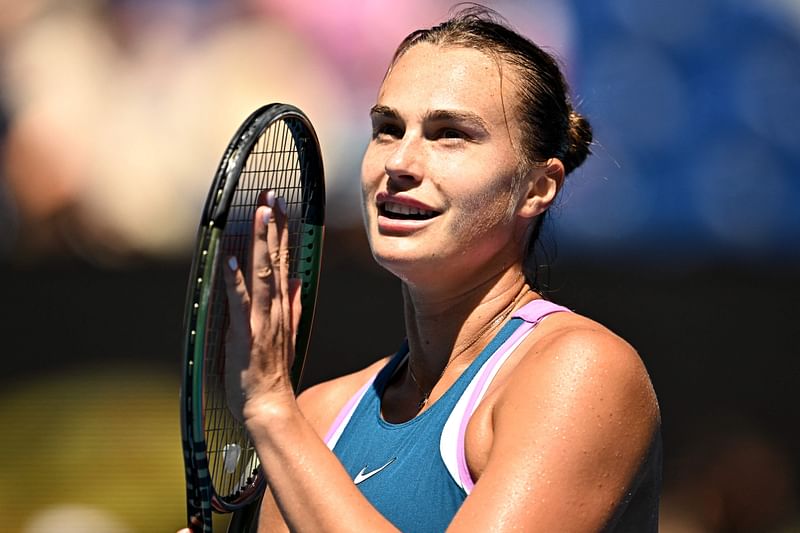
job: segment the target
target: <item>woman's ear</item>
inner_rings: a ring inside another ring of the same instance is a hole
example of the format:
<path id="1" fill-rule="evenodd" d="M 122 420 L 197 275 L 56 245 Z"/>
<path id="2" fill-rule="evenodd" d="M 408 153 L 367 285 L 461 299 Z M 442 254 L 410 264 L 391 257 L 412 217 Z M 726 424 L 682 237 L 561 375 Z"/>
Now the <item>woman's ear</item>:
<path id="1" fill-rule="evenodd" d="M 532 218 L 542 213 L 551 205 L 563 183 L 565 175 L 563 163 L 558 158 L 551 158 L 546 161 L 544 165 L 537 165 L 530 168 L 523 179 L 522 191 L 525 192 L 519 212 L 520 216 L 527 218 Z"/>

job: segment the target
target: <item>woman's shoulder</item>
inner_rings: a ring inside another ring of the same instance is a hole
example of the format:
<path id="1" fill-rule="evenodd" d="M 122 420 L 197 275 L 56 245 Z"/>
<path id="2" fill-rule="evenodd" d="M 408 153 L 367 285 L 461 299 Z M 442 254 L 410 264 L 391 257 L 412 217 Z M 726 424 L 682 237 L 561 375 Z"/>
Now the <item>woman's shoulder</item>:
<path id="1" fill-rule="evenodd" d="M 648 373 L 642 359 L 636 349 L 623 338 L 599 322 L 580 314 L 563 312 L 553 314 L 545 318 L 537 327 L 529 342 L 522 346 L 523 353 L 514 374 L 529 380 L 534 374 L 543 377 L 570 377 L 579 381 L 599 379 L 608 390 L 636 385 L 642 394 L 655 398 Z"/>
<path id="2" fill-rule="evenodd" d="M 585 410 L 577 406 L 576 411 L 591 411 L 601 405 L 612 411 L 621 410 L 646 424 L 659 421 L 659 411 L 656 397 L 648 372 L 637 350 L 623 338 L 598 322 L 576 313 L 560 312 L 546 317 L 520 347 L 521 354 L 505 385 L 502 395 L 531 400 L 531 391 L 547 391 L 547 397 L 585 405 Z"/>
<path id="3" fill-rule="evenodd" d="M 392 356 L 387 356 L 359 370 L 312 386 L 302 392 L 298 397 L 298 404 L 304 416 L 311 424 L 322 438 L 323 437 L 345 404 L 375 375 L 387 364 Z"/>

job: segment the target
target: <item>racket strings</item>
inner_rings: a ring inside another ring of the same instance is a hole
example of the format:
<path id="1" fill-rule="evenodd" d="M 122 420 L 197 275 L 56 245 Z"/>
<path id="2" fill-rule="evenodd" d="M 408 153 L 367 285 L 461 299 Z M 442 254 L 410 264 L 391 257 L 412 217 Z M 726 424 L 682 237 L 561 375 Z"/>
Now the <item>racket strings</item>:
<path id="1" fill-rule="evenodd" d="M 290 278 L 300 278 L 310 255 L 304 251 L 307 235 L 303 194 L 309 195 L 301 180 L 308 165 L 308 159 L 303 152 L 302 136 L 292 130 L 303 126 L 291 119 L 274 122 L 261 134 L 248 155 L 234 192 L 219 251 L 222 261 L 229 256 L 236 256 L 244 274 L 248 276 L 252 243 L 252 222 L 261 192 L 269 189 L 286 201 L 289 236 Z M 232 415 L 228 405 L 225 389 L 225 333 L 228 327 L 227 299 L 221 273 L 217 272 L 212 288 L 205 354 L 204 407 L 204 428 L 210 477 L 216 492 L 222 499 L 236 501 L 242 493 L 253 486 L 258 476 L 259 464 L 255 449 L 242 422 Z"/>

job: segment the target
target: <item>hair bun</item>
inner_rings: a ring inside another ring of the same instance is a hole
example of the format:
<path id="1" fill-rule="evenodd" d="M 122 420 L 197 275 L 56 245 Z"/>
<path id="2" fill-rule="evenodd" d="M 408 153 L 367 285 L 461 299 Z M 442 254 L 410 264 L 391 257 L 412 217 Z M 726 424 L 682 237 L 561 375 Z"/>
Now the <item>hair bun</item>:
<path id="1" fill-rule="evenodd" d="M 562 161 L 565 167 L 565 173 L 568 174 L 581 165 L 591 152 L 590 148 L 593 136 L 591 126 L 586 118 L 573 110 L 569 112 L 567 133 L 568 139 L 568 146 Z"/>

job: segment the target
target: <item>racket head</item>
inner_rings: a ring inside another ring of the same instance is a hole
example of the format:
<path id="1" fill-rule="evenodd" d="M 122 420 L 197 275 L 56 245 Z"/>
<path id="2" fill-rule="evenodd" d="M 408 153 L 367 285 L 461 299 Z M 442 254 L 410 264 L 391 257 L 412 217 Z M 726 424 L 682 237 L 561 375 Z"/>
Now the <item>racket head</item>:
<path id="1" fill-rule="evenodd" d="M 230 412 L 225 395 L 225 337 L 228 326 L 228 310 L 221 264 L 230 256 L 236 256 L 245 276 L 249 276 L 253 216 L 265 189 L 286 200 L 290 247 L 290 278 L 299 278 L 302 307 L 292 378 L 296 389 L 300 381 L 314 316 L 324 228 L 325 193 L 322 160 L 317 136 L 308 118 L 296 107 L 284 104 L 271 104 L 255 111 L 240 127 L 222 158 L 204 207 L 187 295 L 185 368 L 184 380 L 185 434 L 188 439 L 200 498 L 218 512 L 230 512 L 244 507 L 262 494 L 265 481 L 256 452 L 243 423 Z"/>

